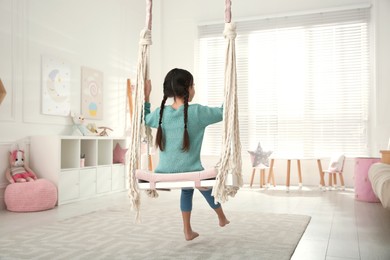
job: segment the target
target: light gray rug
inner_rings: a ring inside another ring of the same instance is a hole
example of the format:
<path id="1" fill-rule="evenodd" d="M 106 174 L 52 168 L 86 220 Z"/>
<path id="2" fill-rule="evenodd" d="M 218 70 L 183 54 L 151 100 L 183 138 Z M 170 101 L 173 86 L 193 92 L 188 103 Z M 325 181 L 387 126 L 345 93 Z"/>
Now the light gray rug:
<path id="1" fill-rule="evenodd" d="M 89 214 L 71 218 L 41 227 L 34 228 L 30 230 L 7 237 L 0 236 L 0 259 L 4 260 L 15 259 L 64 259 L 68 260 L 79 259 L 210 259 L 290 259 L 310 220 L 310 216 L 281 214 L 226 212 L 231 222 L 228 226 L 223 228 L 219 227 L 215 213 L 211 210 L 194 210 L 193 215 L 192 226 L 201 236 L 190 242 L 184 241 L 180 212 L 173 212 L 169 210 L 165 212 L 151 209 L 142 212 L 142 224 L 134 224 L 134 213 L 125 207 L 116 207 L 111 209 L 97 211 Z"/>

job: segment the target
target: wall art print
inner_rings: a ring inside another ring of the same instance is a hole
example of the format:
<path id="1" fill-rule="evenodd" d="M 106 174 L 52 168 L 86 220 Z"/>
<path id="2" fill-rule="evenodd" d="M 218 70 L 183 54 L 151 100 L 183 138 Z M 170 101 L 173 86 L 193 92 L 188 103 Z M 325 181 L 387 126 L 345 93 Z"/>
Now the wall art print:
<path id="1" fill-rule="evenodd" d="M 70 66 L 62 60 L 57 58 L 46 56 L 42 56 L 42 103 L 41 101 L 42 114 L 52 115 L 67 116 L 69 115 L 71 106 L 70 98 L 71 94 L 70 77 Z"/>
<path id="2" fill-rule="evenodd" d="M 82 113 L 85 118 L 94 119 L 103 119 L 103 73 L 97 70 L 91 68 L 85 67 L 81 67 L 81 86 L 82 84 L 81 91 L 82 91 L 81 95 L 82 101 L 81 100 Z"/>

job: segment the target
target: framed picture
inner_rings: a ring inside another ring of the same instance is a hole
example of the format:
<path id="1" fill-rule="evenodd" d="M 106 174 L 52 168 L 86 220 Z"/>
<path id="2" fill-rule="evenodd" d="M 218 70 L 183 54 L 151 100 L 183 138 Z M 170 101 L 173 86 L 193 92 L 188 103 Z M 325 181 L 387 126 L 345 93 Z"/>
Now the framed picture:
<path id="1" fill-rule="evenodd" d="M 42 56 L 42 98 L 41 103 L 42 107 L 42 113 L 45 114 L 50 115 L 69 116 L 70 112 L 71 105 L 70 98 L 71 89 L 70 82 L 70 66 L 66 63 L 60 59 L 46 56 Z"/>
<path id="2" fill-rule="evenodd" d="M 85 67 L 81 67 L 81 101 L 82 113 L 85 118 L 94 119 L 103 119 L 103 73 L 97 70 L 91 68 Z"/>

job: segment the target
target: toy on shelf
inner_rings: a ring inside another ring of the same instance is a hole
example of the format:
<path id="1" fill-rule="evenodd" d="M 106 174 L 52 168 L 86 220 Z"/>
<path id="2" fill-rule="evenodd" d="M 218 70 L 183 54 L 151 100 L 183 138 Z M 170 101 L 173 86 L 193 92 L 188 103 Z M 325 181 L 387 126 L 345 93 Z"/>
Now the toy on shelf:
<path id="1" fill-rule="evenodd" d="M 88 129 L 84 123 L 84 119 L 83 115 L 79 114 L 71 113 L 71 115 L 73 122 L 73 131 L 72 135 L 78 136 L 83 135 L 81 136 L 92 135 L 92 132 Z"/>
<path id="2" fill-rule="evenodd" d="M 19 149 L 17 145 L 13 145 L 10 151 L 9 157 L 9 161 L 10 167 L 6 169 L 6 171 L 5 175 L 7 179 L 10 183 L 14 183 L 17 182 L 17 183 L 34 181 L 38 178 L 37 177 L 33 170 L 28 166 L 27 162 L 25 162 L 24 151 L 20 149 Z"/>
<path id="3" fill-rule="evenodd" d="M 113 131 L 114 130 L 108 127 L 103 127 L 105 126 L 101 127 L 98 127 L 98 129 L 103 129 L 100 133 L 99 135 L 102 136 L 108 136 L 108 134 L 107 130 Z"/>
<path id="4" fill-rule="evenodd" d="M 87 129 L 94 135 L 97 135 L 98 134 L 97 127 L 95 123 L 90 123 L 87 125 Z"/>

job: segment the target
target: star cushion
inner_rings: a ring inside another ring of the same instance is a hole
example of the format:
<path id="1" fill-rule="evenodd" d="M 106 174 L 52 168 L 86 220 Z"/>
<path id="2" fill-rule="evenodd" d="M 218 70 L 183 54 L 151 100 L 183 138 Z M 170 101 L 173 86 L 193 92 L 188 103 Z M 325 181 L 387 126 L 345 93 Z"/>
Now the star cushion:
<path id="1" fill-rule="evenodd" d="M 114 148 L 113 155 L 113 163 L 125 163 L 125 156 L 128 149 L 122 149 L 118 142 Z"/>
<path id="2" fill-rule="evenodd" d="M 263 150 L 259 141 L 256 151 L 247 151 L 250 153 L 252 161 L 252 167 L 256 167 L 262 164 L 263 165 L 268 167 L 269 165 L 269 157 L 272 153 L 272 151 L 263 151 Z"/>

